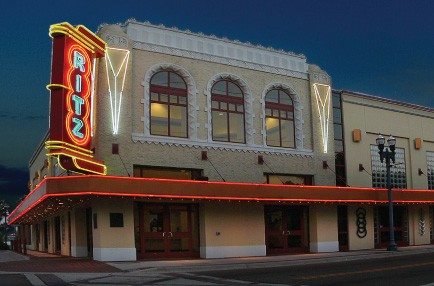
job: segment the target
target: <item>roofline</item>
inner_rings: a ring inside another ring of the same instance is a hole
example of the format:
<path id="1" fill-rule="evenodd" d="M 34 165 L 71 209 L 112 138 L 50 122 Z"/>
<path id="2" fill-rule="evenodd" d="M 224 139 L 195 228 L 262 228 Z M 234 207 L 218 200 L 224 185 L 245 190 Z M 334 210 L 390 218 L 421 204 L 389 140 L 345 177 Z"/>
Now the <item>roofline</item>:
<path id="1" fill-rule="evenodd" d="M 430 112 L 434 113 L 434 108 L 432 108 L 424 106 L 406 102 L 377 96 L 367 94 L 359 92 L 347 90 L 344 90 L 332 89 L 333 92 L 345 93 L 354 96 L 371 100 L 386 103 L 414 109 Z"/>

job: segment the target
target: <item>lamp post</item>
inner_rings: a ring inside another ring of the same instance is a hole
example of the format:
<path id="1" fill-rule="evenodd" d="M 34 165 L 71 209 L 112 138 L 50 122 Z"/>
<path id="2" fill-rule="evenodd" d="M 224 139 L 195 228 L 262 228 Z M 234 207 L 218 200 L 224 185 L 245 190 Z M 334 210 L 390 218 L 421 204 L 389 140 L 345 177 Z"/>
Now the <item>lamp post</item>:
<path id="1" fill-rule="evenodd" d="M 391 175 L 390 171 L 391 165 L 391 161 L 395 164 L 395 151 L 396 139 L 391 136 L 387 139 L 388 147 L 385 148 L 385 138 L 380 134 L 376 140 L 376 142 L 379 150 L 380 160 L 382 164 L 385 158 L 386 162 L 387 182 L 388 195 L 389 215 L 389 244 L 387 250 L 390 251 L 397 251 L 398 249 L 395 241 L 394 234 L 393 204 L 392 192 L 391 181 Z"/>

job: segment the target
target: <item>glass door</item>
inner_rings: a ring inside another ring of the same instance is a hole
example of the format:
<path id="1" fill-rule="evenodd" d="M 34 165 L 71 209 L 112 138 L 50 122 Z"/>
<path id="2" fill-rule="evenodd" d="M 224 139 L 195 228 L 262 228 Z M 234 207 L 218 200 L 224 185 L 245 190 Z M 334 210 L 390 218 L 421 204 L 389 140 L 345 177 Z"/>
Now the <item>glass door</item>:
<path id="1" fill-rule="evenodd" d="M 307 214 L 305 207 L 295 207 L 273 206 L 265 206 L 266 237 L 267 254 L 282 254 L 294 252 L 303 252 L 307 251 L 307 243 L 305 233 L 305 229 Z"/>
<path id="2" fill-rule="evenodd" d="M 149 205 L 145 204 L 140 204 L 138 213 L 139 217 L 139 230 L 136 234 L 138 243 L 137 248 L 139 258 L 160 258 L 193 257 L 199 257 L 198 221 L 197 214 L 197 206 L 193 205 L 177 205 L 153 204 Z"/>

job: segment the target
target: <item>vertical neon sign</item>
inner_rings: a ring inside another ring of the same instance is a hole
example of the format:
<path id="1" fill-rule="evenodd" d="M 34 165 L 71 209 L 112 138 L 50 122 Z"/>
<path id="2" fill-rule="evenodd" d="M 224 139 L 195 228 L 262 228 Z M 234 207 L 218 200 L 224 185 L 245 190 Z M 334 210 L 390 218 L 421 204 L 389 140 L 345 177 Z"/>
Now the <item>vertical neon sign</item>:
<path id="1" fill-rule="evenodd" d="M 50 137 L 45 146 L 49 151 L 48 156 L 56 157 L 60 166 L 67 170 L 84 174 L 106 174 L 106 168 L 103 162 L 94 158 L 91 142 L 92 133 L 91 116 L 93 112 L 94 76 L 96 59 L 105 56 L 105 42 L 83 26 L 73 26 L 68 23 L 61 23 L 50 26 L 50 35 L 53 39 L 51 84 L 46 87 L 51 91 L 50 108 Z"/>

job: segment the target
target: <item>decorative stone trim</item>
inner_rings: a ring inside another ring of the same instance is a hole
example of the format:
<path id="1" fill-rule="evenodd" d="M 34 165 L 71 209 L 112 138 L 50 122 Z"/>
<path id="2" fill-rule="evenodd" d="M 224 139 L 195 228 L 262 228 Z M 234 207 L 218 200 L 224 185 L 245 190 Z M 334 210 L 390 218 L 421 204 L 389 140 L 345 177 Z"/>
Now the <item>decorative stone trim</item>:
<path id="1" fill-rule="evenodd" d="M 132 133 L 132 141 L 135 143 L 143 143 L 159 145 L 164 145 L 182 147 L 200 149 L 221 150 L 228 151 L 250 153 L 269 154 L 286 156 L 297 157 L 306 157 L 311 158 L 315 155 L 312 150 L 308 150 L 302 149 L 298 150 L 285 148 L 269 147 L 257 145 L 251 146 L 247 146 L 244 144 L 217 142 L 210 142 L 197 140 L 193 141 L 188 139 L 162 136 L 145 136 L 144 134 L 136 133 Z"/>
<path id="2" fill-rule="evenodd" d="M 104 38 L 105 42 L 110 46 L 122 47 L 123 48 L 128 48 L 128 40 L 124 37 L 108 34 L 106 34 Z"/>
<path id="3" fill-rule="evenodd" d="M 212 138 L 212 124 L 211 101 L 211 89 L 215 83 L 221 80 L 226 80 L 234 82 L 239 86 L 244 95 L 244 101 L 245 123 L 245 137 L 247 145 L 254 145 L 253 136 L 254 132 L 253 127 L 253 100 L 252 93 L 250 89 L 244 80 L 237 76 L 232 74 L 226 73 L 221 73 L 212 77 L 208 82 L 206 90 L 204 92 L 207 97 L 207 107 L 206 111 L 208 114 L 208 118 L 207 122 L 208 126 L 208 132 L 207 137 L 209 142 L 213 141 Z"/>
<path id="4" fill-rule="evenodd" d="M 197 138 L 197 113 L 196 98 L 198 93 L 195 82 L 192 76 L 188 71 L 181 67 L 175 64 L 166 63 L 163 63 L 152 66 L 146 73 L 142 84 L 144 87 L 144 97 L 141 102 L 144 104 L 144 116 L 141 118 L 144 123 L 144 134 L 147 136 L 151 136 L 150 131 L 150 80 L 153 75 L 158 72 L 165 71 L 170 71 L 175 72 L 184 79 L 187 85 L 188 99 L 188 137 L 193 140 Z"/>
<path id="5" fill-rule="evenodd" d="M 290 96 L 293 101 L 294 107 L 294 116 L 295 138 L 295 149 L 303 149 L 303 128 L 302 123 L 303 125 L 302 114 L 302 106 L 300 98 L 293 88 L 283 83 L 274 82 L 269 84 L 265 87 L 261 97 L 261 101 L 262 105 L 261 112 L 262 123 L 263 129 L 261 133 L 263 137 L 263 143 L 266 147 L 266 128 L 265 101 L 265 97 L 267 93 L 273 89 L 281 89 L 289 93 Z"/>
<path id="6" fill-rule="evenodd" d="M 193 33 L 189 31 L 181 31 L 175 28 L 169 28 L 162 26 L 158 26 L 147 23 L 140 23 L 130 19 L 125 25 L 125 31 L 132 40 L 133 48 L 143 50 L 173 55 L 188 58 L 218 63 L 261 71 L 304 79 L 308 79 L 308 67 L 305 56 L 265 47 L 252 45 L 248 43 L 242 43 L 239 41 L 231 41 L 225 38 L 221 39 L 214 36 L 209 36 L 199 33 Z"/>

